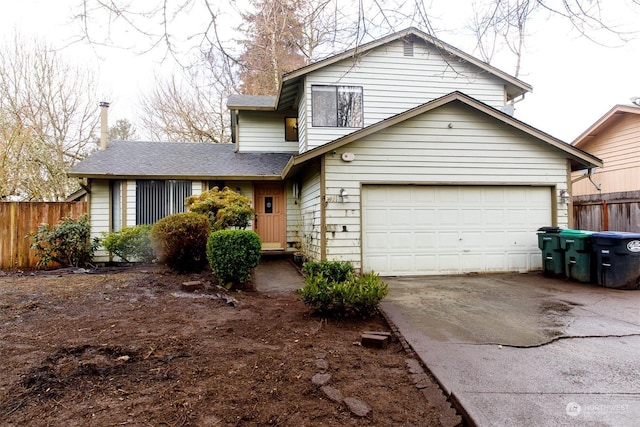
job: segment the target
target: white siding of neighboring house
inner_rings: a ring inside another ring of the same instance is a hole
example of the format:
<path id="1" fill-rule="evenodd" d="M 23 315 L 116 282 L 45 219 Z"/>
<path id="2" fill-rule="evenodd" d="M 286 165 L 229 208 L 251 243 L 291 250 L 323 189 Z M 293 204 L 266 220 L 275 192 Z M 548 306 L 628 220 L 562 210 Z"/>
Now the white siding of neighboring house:
<path id="1" fill-rule="evenodd" d="M 321 248 L 320 244 L 321 230 L 321 192 L 320 175 L 319 170 L 313 170 L 313 168 L 309 168 L 309 173 L 304 174 L 301 180 L 300 205 L 300 219 L 301 217 L 300 237 L 301 251 L 307 257 L 312 260 L 321 260 Z"/>
<path id="2" fill-rule="evenodd" d="M 484 73 L 470 65 L 452 60 L 448 62 L 444 60 L 438 51 L 420 42 L 414 43 L 414 56 L 404 57 L 404 45 L 402 41 L 395 41 L 386 46 L 376 48 L 355 61 L 348 59 L 326 67 L 309 74 L 305 80 L 306 105 L 302 108 L 308 117 L 308 126 L 301 135 L 301 140 L 305 140 L 305 151 L 316 147 L 357 130 L 353 128 L 312 128 L 311 123 L 312 108 L 311 97 L 311 85 L 362 86 L 363 90 L 364 127 L 368 126 L 384 119 L 455 91 L 460 91 L 480 101 L 497 108 L 503 107 L 505 100 L 504 82 L 494 76 Z"/>
<path id="3" fill-rule="evenodd" d="M 327 244 L 327 259 L 349 261 L 357 268 L 361 267 L 361 231 L 360 192 L 362 183 L 394 184 L 406 184 L 531 185 L 555 187 L 557 192 L 567 188 L 567 173 L 565 156 L 559 152 L 557 156 L 550 154 L 551 148 L 546 144 L 485 116 L 466 106 L 450 104 L 437 109 L 342 147 L 336 154 L 329 153 L 325 155 Z M 568 225 L 567 205 L 557 205 L 557 225 L 564 228 Z M 355 153 L 355 160 L 350 163 L 343 162 L 340 155 L 344 152 Z M 349 193 L 349 201 L 345 204 L 338 195 L 342 187 Z"/>
<path id="4" fill-rule="evenodd" d="M 237 138 L 239 152 L 297 152 L 298 148 L 297 143 L 292 141 L 285 141 L 285 117 L 289 117 L 293 114 L 288 114 L 258 111 L 242 111 L 239 117 L 238 131 Z"/>

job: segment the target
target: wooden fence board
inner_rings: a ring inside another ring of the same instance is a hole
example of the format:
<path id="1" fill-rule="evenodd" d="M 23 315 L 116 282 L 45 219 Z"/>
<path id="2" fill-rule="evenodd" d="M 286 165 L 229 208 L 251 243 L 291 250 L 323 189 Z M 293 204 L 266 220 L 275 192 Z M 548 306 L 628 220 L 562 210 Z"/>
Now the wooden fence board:
<path id="1" fill-rule="evenodd" d="M 640 232 L 640 191 L 629 192 L 611 193 L 599 195 L 592 195 L 573 197 L 574 228 L 578 229 L 596 231 L 619 231 Z"/>
<path id="2" fill-rule="evenodd" d="M 37 263 L 34 251 L 30 249 L 31 240 L 28 235 L 37 231 L 38 227 L 43 224 L 55 225 L 62 219 L 66 217 L 78 218 L 87 211 L 87 202 L 0 202 L 0 270 L 27 268 L 35 268 Z"/>

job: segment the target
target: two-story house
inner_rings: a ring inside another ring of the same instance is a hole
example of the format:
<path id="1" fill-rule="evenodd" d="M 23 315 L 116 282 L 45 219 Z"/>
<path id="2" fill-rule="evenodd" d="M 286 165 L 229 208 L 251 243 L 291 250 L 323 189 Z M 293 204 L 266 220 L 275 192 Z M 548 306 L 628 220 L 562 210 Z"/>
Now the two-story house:
<path id="1" fill-rule="evenodd" d="M 302 252 L 311 260 L 347 260 L 363 271 L 373 270 L 383 275 L 444 274 L 475 272 L 528 271 L 542 267 L 535 230 L 548 225 L 567 227 L 570 221 L 566 193 L 570 191 L 571 171 L 602 166 L 600 160 L 508 115 L 514 101 L 522 99 L 531 86 L 416 29 L 410 28 L 286 74 L 277 97 L 232 95 L 227 102 L 232 118 L 233 144 L 113 142 L 79 164 L 71 174 L 88 181 L 91 221 L 94 234 L 136 224 L 150 223 L 167 214 L 182 210 L 184 197 L 221 184 L 251 197 L 257 213 L 252 227 L 262 239 L 265 250 Z"/>

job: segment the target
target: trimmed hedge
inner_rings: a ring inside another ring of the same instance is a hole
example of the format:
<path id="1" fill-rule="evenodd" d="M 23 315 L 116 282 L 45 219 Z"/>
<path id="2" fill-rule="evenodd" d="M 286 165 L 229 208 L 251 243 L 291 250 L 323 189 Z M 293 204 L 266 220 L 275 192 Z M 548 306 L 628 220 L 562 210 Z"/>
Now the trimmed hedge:
<path id="1" fill-rule="evenodd" d="M 262 251 L 262 246 L 260 238 L 255 232 L 247 230 L 221 230 L 211 233 L 208 239 L 206 251 L 208 260 L 212 271 L 221 285 L 230 287 L 236 284 L 242 284 L 250 281 L 254 268 L 258 265 Z"/>

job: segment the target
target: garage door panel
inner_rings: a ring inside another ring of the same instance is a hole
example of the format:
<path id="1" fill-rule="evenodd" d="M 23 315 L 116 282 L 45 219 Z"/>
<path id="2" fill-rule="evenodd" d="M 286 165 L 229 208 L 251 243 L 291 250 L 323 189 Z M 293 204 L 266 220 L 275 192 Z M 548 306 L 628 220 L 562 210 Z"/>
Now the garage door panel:
<path id="1" fill-rule="evenodd" d="M 413 223 L 416 227 L 432 227 L 435 222 L 435 209 L 424 209 L 418 208 L 414 210 Z"/>
<path id="2" fill-rule="evenodd" d="M 366 243 L 365 248 L 369 253 L 374 253 L 375 250 L 385 251 L 388 246 L 389 242 L 389 237 L 387 232 L 366 232 L 365 235 L 365 239 L 364 239 Z"/>
<path id="3" fill-rule="evenodd" d="M 546 187 L 486 186 L 365 186 L 362 191 L 363 209 L 363 267 L 366 271 L 373 270 L 383 275 L 432 274 L 507 271 L 525 271 L 540 268 L 541 263 L 535 231 L 541 226 L 551 224 L 551 189 Z"/>
<path id="4" fill-rule="evenodd" d="M 387 213 L 386 209 L 375 209 L 371 208 L 373 209 L 368 209 L 366 217 L 365 225 L 367 230 L 369 230 L 371 226 L 386 226 L 388 223 L 387 217 Z"/>
<path id="5" fill-rule="evenodd" d="M 448 209 L 441 209 L 437 211 L 437 224 L 441 226 L 457 226 L 460 222 L 459 218 L 459 214 L 458 210 Z"/>

